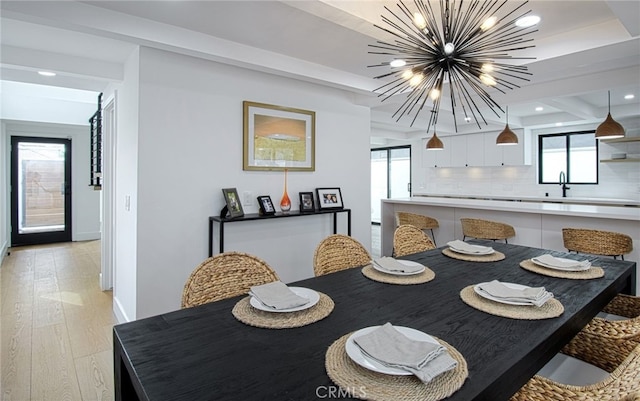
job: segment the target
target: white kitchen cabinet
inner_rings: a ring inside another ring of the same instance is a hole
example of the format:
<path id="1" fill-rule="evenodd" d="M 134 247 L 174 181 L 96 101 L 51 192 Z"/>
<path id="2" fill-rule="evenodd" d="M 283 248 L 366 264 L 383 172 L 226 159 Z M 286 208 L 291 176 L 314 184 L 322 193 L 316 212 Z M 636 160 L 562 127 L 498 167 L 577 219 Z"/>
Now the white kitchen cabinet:
<path id="1" fill-rule="evenodd" d="M 443 143 L 444 148 L 441 150 L 426 150 L 426 144 L 429 138 L 423 141 L 422 151 L 423 159 L 423 167 L 451 167 L 451 157 L 452 149 L 451 142 L 449 137 L 439 137 Z"/>
<path id="2" fill-rule="evenodd" d="M 518 143 L 514 145 L 496 145 L 496 139 L 500 132 L 490 132 L 484 134 L 484 166 L 516 166 L 525 164 L 525 155 L 524 136 L 522 130 L 514 130 L 514 131 L 518 138 Z"/>

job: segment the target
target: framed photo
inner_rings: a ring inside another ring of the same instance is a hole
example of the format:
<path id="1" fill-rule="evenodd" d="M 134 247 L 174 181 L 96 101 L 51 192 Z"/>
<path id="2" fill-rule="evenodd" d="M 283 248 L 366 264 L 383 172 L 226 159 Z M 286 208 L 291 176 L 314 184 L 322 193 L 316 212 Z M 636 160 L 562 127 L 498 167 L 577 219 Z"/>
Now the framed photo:
<path id="1" fill-rule="evenodd" d="M 275 214 L 276 211 L 271 199 L 270 196 L 258 196 L 257 198 L 260 210 L 260 214 L 263 215 L 268 215 Z"/>
<path id="2" fill-rule="evenodd" d="M 316 191 L 317 193 L 319 209 L 343 208 L 343 201 L 340 188 L 317 188 Z"/>
<path id="3" fill-rule="evenodd" d="M 315 112 L 311 111 L 259 103 L 243 101 L 243 170 L 281 171 L 286 168 L 291 171 L 315 171 Z"/>
<path id="4" fill-rule="evenodd" d="M 240 200 L 236 188 L 223 188 L 222 191 L 225 199 L 226 205 L 228 211 L 228 215 L 233 218 L 234 217 L 239 217 L 244 216 L 244 214 Z M 220 217 L 226 217 L 225 215 Z"/>
<path id="5" fill-rule="evenodd" d="M 300 201 L 300 212 L 315 212 L 314 196 L 313 192 L 301 192 L 299 193 Z"/>

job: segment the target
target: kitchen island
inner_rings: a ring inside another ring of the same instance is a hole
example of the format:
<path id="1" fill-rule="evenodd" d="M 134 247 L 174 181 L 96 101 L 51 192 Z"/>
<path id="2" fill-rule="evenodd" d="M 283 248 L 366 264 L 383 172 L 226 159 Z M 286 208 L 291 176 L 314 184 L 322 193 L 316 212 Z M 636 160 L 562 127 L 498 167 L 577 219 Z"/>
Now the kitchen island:
<path id="1" fill-rule="evenodd" d="M 381 238 L 383 255 L 391 255 L 393 247 L 393 235 L 395 228 L 395 211 L 404 211 L 427 215 L 438 220 L 440 227 L 434 231 L 437 244 L 444 244 L 450 240 L 463 238 L 460 218 L 467 217 L 498 221 L 513 225 L 517 235 L 509 239 L 509 243 L 566 252 L 562 238 L 562 228 L 586 228 L 618 232 L 626 234 L 632 238 L 634 245 L 633 251 L 625 256 L 625 260 L 640 261 L 640 208 L 623 206 L 540 202 L 520 202 L 516 201 L 417 196 L 409 198 L 393 199 L 383 199 L 381 207 Z M 640 287 L 640 275 L 636 275 L 636 287 Z"/>

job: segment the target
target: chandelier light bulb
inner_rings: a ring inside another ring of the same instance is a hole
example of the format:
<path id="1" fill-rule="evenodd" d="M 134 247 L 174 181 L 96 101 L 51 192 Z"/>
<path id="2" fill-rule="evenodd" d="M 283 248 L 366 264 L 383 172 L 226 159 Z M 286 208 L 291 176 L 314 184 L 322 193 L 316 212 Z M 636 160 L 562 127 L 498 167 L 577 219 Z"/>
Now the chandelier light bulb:
<path id="1" fill-rule="evenodd" d="M 497 21 L 497 17 L 495 16 L 491 16 L 484 21 L 480 27 L 480 28 L 482 31 L 486 31 L 491 28 L 495 25 Z"/>
<path id="2" fill-rule="evenodd" d="M 418 74 L 413 75 L 409 81 L 409 84 L 414 87 L 420 84 L 422 81 L 424 77 L 422 73 L 418 73 Z"/>
<path id="3" fill-rule="evenodd" d="M 446 55 L 449 55 L 453 53 L 455 49 L 455 45 L 453 43 L 449 42 L 450 43 L 446 43 L 444 47 L 444 51 Z"/>
<path id="4" fill-rule="evenodd" d="M 406 69 L 402 74 L 402 78 L 407 79 L 405 80 L 410 80 L 413 76 L 414 75 L 412 70 L 410 69 Z"/>
<path id="5" fill-rule="evenodd" d="M 430 98 L 435 101 L 436 100 L 440 97 L 440 92 L 437 88 L 433 88 L 430 92 Z"/>
<path id="6" fill-rule="evenodd" d="M 493 77 L 491 75 L 487 74 L 481 74 L 480 77 L 481 82 L 486 85 L 489 86 L 495 86 L 497 83 Z"/>
<path id="7" fill-rule="evenodd" d="M 494 70 L 494 68 L 493 64 L 489 63 L 483 63 L 481 67 L 481 71 L 486 73 L 493 72 Z"/>
<path id="8" fill-rule="evenodd" d="M 413 14 L 413 22 L 416 27 L 421 30 L 425 29 L 427 25 L 426 21 L 424 17 L 421 13 L 417 12 Z"/>

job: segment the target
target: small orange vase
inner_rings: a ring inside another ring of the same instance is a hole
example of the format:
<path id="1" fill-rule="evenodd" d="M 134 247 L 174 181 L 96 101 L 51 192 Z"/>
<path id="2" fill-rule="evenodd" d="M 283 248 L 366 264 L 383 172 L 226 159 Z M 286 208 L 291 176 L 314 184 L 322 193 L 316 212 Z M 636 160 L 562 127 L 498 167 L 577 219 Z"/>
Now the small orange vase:
<path id="1" fill-rule="evenodd" d="M 286 213 L 286 212 L 290 211 L 291 207 L 291 201 L 288 195 L 287 190 L 287 168 L 283 171 L 285 172 L 284 191 L 283 195 L 280 202 L 280 207 L 281 211 Z"/>

